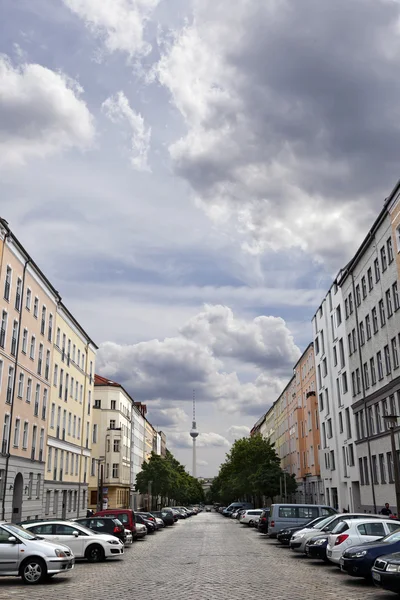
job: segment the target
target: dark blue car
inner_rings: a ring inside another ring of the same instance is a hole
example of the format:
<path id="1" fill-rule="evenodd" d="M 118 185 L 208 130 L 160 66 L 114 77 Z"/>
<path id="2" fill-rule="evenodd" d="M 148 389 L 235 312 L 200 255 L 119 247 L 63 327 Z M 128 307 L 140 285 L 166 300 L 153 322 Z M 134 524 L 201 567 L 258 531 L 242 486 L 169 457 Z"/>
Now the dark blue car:
<path id="1" fill-rule="evenodd" d="M 340 561 L 341 569 L 351 575 L 356 577 L 371 578 L 371 570 L 376 558 L 385 555 L 400 551 L 400 529 L 378 541 L 370 542 L 360 545 L 351 547 L 345 550 Z M 400 527 L 400 523 L 397 525 Z"/>

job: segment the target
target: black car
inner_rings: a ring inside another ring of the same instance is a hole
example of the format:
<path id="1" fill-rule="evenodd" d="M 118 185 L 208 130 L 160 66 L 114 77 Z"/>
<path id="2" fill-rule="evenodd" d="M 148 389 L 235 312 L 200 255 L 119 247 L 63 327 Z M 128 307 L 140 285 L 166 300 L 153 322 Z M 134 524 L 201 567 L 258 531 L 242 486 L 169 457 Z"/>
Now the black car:
<path id="1" fill-rule="evenodd" d="M 269 507 L 268 509 L 264 509 L 260 516 L 258 524 L 258 531 L 261 533 L 268 533 L 268 523 L 270 511 Z"/>
<path id="2" fill-rule="evenodd" d="M 136 513 L 136 523 L 140 523 L 145 525 L 147 529 L 148 534 L 153 533 L 156 531 L 156 524 L 150 520 L 147 519 L 140 515 L 141 514 Z"/>
<path id="3" fill-rule="evenodd" d="M 171 526 L 175 524 L 175 520 L 172 512 L 168 511 L 153 511 L 152 514 L 153 515 L 158 518 L 162 519 L 166 527 L 167 526 Z"/>
<path id="4" fill-rule="evenodd" d="M 378 541 L 369 542 L 362 545 L 353 546 L 345 550 L 340 561 L 341 569 L 351 575 L 356 577 L 371 578 L 371 570 L 376 559 L 389 553 L 393 553 L 400 552 L 400 529 L 390 534 Z"/>
<path id="5" fill-rule="evenodd" d="M 328 535 L 321 534 L 313 537 L 307 540 L 305 547 L 305 553 L 308 557 L 322 560 L 328 563 L 329 561 L 326 554 L 328 542 Z"/>
<path id="6" fill-rule="evenodd" d="M 376 559 L 371 572 L 373 581 L 376 586 L 381 588 L 387 590 L 400 594 L 400 552 L 384 555 Z"/>
<path id="7" fill-rule="evenodd" d="M 292 535 L 296 532 L 302 529 L 306 528 L 310 528 L 326 518 L 326 516 L 321 516 L 309 521 L 306 523 L 299 526 L 295 526 L 283 529 L 278 532 L 277 536 L 277 540 L 284 545 L 289 545 Z"/>
<path id="8" fill-rule="evenodd" d="M 117 518 L 111 517 L 89 517 L 85 518 L 78 518 L 73 520 L 76 522 L 87 527 L 97 533 L 106 533 L 114 536 L 118 538 L 125 544 L 127 537 L 125 528 L 122 523 Z"/>

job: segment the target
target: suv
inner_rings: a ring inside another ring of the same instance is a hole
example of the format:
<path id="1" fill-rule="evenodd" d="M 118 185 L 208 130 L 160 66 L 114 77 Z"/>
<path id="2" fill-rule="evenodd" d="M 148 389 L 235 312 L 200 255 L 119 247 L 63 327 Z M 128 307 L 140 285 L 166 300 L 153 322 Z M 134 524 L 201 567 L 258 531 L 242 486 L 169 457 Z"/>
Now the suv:
<path id="1" fill-rule="evenodd" d="M 72 520 L 92 530 L 96 533 L 106 533 L 114 536 L 121 540 L 121 542 L 125 544 L 127 540 L 126 530 L 122 524 L 117 518 L 111 517 L 99 517 L 77 518 Z"/>
<path id="2" fill-rule="evenodd" d="M 71 549 L 76 558 L 85 558 L 90 562 L 98 562 L 103 561 L 108 558 L 119 557 L 124 554 L 124 546 L 119 539 L 112 535 L 101 533 L 97 534 L 80 524 L 72 521 L 54 520 L 49 521 L 31 522 L 23 523 L 23 527 L 35 535 L 37 535 L 51 542 L 61 543 Z"/>
<path id="3" fill-rule="evenodd" d="M 47 577 L 73 569 L 75 560 L 73 554 L 69 548 L 59 543 L 55 544 L 43 541 L 39 539 L 18 525 L 0 522 L 0 576 L 20 576 L 25 584 L 38 584 Z"/>
<path id="4" fill-rule="evenodd" d="M 139 534 L 136 528 L 136 521 L 135 512 L 131 509 L 124 509 L 108 509 L 101 511 L 95 513 L 94 517 L 101 516 L 110 516 L 118 519 L 123 525 L 127 529 L 132 533 L 133 540 L 139 539 L 137 537 L 142 537 L 142 533 Z"/>

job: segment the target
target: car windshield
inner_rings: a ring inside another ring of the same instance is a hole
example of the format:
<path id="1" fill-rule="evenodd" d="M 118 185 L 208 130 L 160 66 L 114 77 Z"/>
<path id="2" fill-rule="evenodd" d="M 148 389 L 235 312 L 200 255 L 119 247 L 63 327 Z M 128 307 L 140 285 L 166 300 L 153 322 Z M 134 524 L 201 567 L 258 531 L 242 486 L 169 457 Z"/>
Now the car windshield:
<path id="1" fill-rule="evenodd" d="M 318 517 L 306 523 L 305 527 L 309 528 L 313 528 L 319 523 L 326 520 L 326 518 L 324 517 Z"/>
<path id="2" fill-rule="evenodd" d="M 336 518 L 336 514 L 334 518 L 332 515 L 324 519 L 312 527 L 319 530 L 320 529 L 327 525 Z"/>
<path id="3" fill-rule="evenodd" d="M 94 531 L 91 529 L 79 523 L 79 527 L 76 527 L 77 532 L 78 531 L 81 531 L 89 535 L 93 535 Z"/>
<path id="4" fill-rule="evenodd" d="M 383 538 L 381 541 L 387 543 L 392 543 L 400 541 L 400 530 L 399 530 L 392 533 Z"/>
<path id="5" fill-rule="evenodd" d="M 33 540 L 37 538 L 31 533 L 22 527 L 17 525 L 9 524 L 11 525 L 6 525 L 7 530 L 13 533 L 24 539 Z"/>

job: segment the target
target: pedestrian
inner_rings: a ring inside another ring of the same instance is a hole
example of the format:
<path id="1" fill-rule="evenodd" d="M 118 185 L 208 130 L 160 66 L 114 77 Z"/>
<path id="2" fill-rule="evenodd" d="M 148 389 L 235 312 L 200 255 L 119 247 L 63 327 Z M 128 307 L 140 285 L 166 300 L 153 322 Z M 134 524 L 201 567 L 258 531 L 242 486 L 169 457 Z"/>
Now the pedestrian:
<path id="1" fill-rule="evenodd" d="M 380 514 L 387 516 L 388 516 L 392 515 L 392 511 L 390 509 L 389 503 L 385 503 L 385 506 L 381 509 Z"/>

